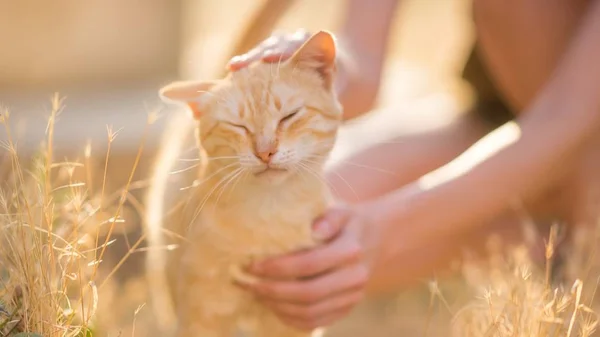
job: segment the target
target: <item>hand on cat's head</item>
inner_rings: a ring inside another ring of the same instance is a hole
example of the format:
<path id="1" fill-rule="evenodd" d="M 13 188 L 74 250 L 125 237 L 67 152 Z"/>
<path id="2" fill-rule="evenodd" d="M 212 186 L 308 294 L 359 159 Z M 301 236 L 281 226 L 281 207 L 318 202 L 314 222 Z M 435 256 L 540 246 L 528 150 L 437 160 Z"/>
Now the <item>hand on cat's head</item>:
<path id="1" fill-rule="evenodd" d="M 226 66 L 229 71 L 237 71 L 246 67 L 256 61 L 260 61 L 268 63 L 272 63 L 284 61 L 290 58 L 311 36 L 306 30 L 299 30 L 292 34 L 275 34 L 262 42 L 257 46 L 245 54 L 234 56 Z"/>
<path id="2" fill-rule="evenodd" d="M 297 70 L 302 71 L 316 72 L 323 82 L 324 89 L 330 91 L 336 68 L 336 58 L 337 48 L 334 36 L 330 32 L 320 31 L 311 36 L 304 31 L 299 31 L 289 36 L 285 35 L 272 37 L 266 40 L 257 47 L 246 54 L 233 58 L 227 66 L 234 72 L 246 68 L 260 59 L 266 63 L 277 63 L 277 78 L 281 69 L 292 68 L 292 72 Z M 199 107 L 201 99 L 216 88 L 222 85 L 224 81 L 180 81 L 169 84 L 160 90 L 160 95 L 163 101 L 187 105 L 192 110 L 195 118 L 201 118 L 201 111 L 196 111 Z M 229 76 L 230 82 L 242 82 L 241 76 L 234 76 Z M 255 73 L 251 76 L 258 77 L 265 74 Z"/>
<path id="3" fill-rule="evenodd" d="M 229 74 L 227 78 L 217 81 L 195 81 L 175 82 L 163 88 L 160 93 L 164 100 L 184 105 L 191 111 L 194 118 L 201 121 L 199 131 L 200 143 L 210 157 L 235 158 L 241 166 L 254 173 L 266 171 L 278 172 L 295 170 L 303 165 L 315 172 L 326 158 L 334 142 L 338 127 L 341 123 L 342 110 L 333 89 L 333 83 L 336 70 L 336 41 L 330 33 L 322 31 L 315 34 L 305 42 L 285 61 L 274 63 L 257 62 L 243 69 Z M 224 159 L 223 164 L 232 163 Z"/>

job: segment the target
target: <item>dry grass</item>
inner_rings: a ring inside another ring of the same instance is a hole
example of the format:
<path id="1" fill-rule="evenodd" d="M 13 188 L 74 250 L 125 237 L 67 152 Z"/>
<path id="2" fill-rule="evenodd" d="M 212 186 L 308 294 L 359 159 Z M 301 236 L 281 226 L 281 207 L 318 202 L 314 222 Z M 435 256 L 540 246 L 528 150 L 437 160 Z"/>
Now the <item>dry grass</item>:
<path id="1" fill-rule="evenodd" d="M 83 161 L 55 161 L 53 157 L 53 141 L 54 124 L 62 109 L 62 101 L 57 94 L 52 100 L 52 108 L 48 121 L 47 136 L 40 152 L 32 161 L 31 165 L 23 165 L 11 136 L 8 109 L 1 110 L 0 123 L 6 132 L 8 141 L 2 145 L 2 160 L 0 169 L 0 336 L 92 336 L 93 318 L 98 308 L 99 290 L 126 258 L 137 249 L 144 238 L 129 246 L 129 251 L 117 266 L 107 266 L 106 272 L 99 272 L 104 254 L 114 240 L 111 233 L 123 221 L 120 215 L 125 201 L 133 202 L 129 190 L 134 187 L 131 182 L 137 161 L 133 168 L 127 186 L 118 193 L 105 196 L 105 183 L 97 191 L 92 189 L 92 174 L 89 162 L 91 147 L 83 149 Z M 108 141 L 109 145 L 117 135 L 109 129 Z M 110 145 L 105 157 L 108 164 L 110 154 Z M 140 146 L 139 158 L 144 146 Z"/>
<path id="2" fill-rule="evenodd" d="M 552 227 L 546 249 L 546 268 L 539 268 L 529 258 L 528 250 L 524 247 L 512 248 L 507 255 L 502 253 L 496 248 L 492 250 L 491 257 L 484 263 L 465 263 L 464 273 L 468 286 L 477 292 L 476 299 L 467 304 L 456 314 L 452 323 L 454 337 L 523 337 L 527 336 L 544 337 L 588 337 L 594 335 L 598 322 L 598 316 L 594 309 L 594 298 L 597 282 L 585 283 L 580 277 L 584 269 L 573 273 L 573 268 L 567 268 L 556 274 L 551 270 L 552 262 L 555 257 L 556 227 Z M 565 274 L 569 269 L 576 278 L 572 280 Z M 570 251 L 571 256 L 576 254 Z M 589 245 L 590 248 L 597 245 Z"/>
<path id="3" fill-rule="evenodd" d="M 104 173 L 92 172 L 90 162 L 91 146 L 82 149 L 82 160 L 56 162 L 53 157 L 52 141 L 54 124 L 61 110 L 62 101 L 57 95 L 52 101 L 52 110 L 49 117 L 46 143 L 30 165 L 23 166 L 11 137 L 8 111 L 2 111 L 0 121 L 10 140 L 3 147 L 0 170 L 0 336 L 83 336 L 100 335 L 111 327 L 93 325 L 99 313 L 104 319 L 103 325 L 111 324 L 110 314 L 99 310 L 120 312 L 105 306 L 111 300 L 100 291 L 131 254 L 138 252 L 144 237 L 130 243 L 126 237 L 128 252 L 116 263 L 108 266 L 101 262 L 115 240 L 114 235 L 123 221 L 122 214 L 126 202 L 141 213 L 143 206 L 132 197 L 130 190 L 143 186 L 143 182 L 132 183 L 133 174 L 143 150 L 143 138 L 126 186 L 115 194 L 106 191 L 106 173 L 110 157 L 110 145 L 118 134 L 108 129 L 108 150 L 104 157 Z M 526 337 L 585 337 L 594 335 L 598 322 L 597 307 L 594 301 L 600 270 L 596 257 L 597 235 L 591 235 L 588 229 L 575 236 L 575 243 L 566 255 L 565 268 L 554 272 L 550 267 L 555 257 L 556 232 L 552 230 L 546 251 L 546 268 L 540 268 L 528 258 L 527 250 L 523 248 L 510 249 L 509 254 L 501 253 L 498 245 L 493 245 L 491 257 L 485 262 L 470 260 L 462 267 L 466 284 L 475 295 L 472 300 L 462 302 L 451 323 L 453 337 Z M 438 301 L 444 309 L 453 312 L 436 283 L 432 283 L 430 312 L 423 312 L 420 331 L 431 334 L 433 302 Z M 141 307 L 129 316 L 133 322 L 131 334 L 135 335 L 135 318 Z M 103 177 L 97 187 L 91 184 L 100 173 Z M 148 125 L 155 120 L 151 115 Z"/>

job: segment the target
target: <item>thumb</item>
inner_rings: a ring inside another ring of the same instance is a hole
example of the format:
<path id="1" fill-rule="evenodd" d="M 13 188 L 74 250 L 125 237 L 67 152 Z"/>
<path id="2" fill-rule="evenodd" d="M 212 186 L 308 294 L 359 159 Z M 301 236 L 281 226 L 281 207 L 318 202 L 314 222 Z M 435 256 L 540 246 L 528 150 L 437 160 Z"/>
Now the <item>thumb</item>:
<path id="1" fill-rule="evenodd" d="M 350 211 L 345 208 L 336 208 L 329 210 L 323 215 L 316 220 L 313 224 L 313 239 L 323 242 L 329 241 L 339 235 L 344 228 L 350 216 Z"/>

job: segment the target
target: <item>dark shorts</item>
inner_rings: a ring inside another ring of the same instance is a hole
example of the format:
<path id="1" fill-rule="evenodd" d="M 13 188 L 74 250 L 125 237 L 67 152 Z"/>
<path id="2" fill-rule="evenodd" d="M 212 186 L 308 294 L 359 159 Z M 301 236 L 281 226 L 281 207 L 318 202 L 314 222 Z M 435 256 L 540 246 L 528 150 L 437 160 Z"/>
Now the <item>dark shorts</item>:
<path id="1" fill-rule="evenodd" d="M 474 46 L 462 72 L 462 78 L 468 82 L 473 88 L 475 92 L 475 105 L 472 112 L 476 114 L 495 128 L 511 120 L 515 117 L 503 99 L 494 85 L 485 67 L 482 63 L 476 47 Z"/>

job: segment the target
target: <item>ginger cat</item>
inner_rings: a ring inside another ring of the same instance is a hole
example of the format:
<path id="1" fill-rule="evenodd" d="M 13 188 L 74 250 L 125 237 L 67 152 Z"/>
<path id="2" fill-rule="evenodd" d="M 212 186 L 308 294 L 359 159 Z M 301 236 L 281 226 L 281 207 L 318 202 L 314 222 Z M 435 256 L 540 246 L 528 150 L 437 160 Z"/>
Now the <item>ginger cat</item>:
<path id="1" fill-rule="evenodd" d="M 322 31 L 312 36 L 291 58 L 278 64 L 256 63 L 245 69 L 229 74 L 224 80 L 209 82 L 175 82 L 160 90 L 164 100 L 185 105 L 193 114 L 200 157 L 201 169 L 193 172 L 196 180 L 190 188 L 169 195 L 166 191 L 172 185 L 165 179 L 155 182 L 148 206 L 148 239 L 150 248 L 147 263 L 153 301 L 160 319 L 173 315 L 176 321 L 176 337 L 234 337 L 238 330 L 255 337 L 306 337 L 314 334 L 297 330 L 282 323 L 269 311 L 254 300 L 252 296 L 234 285 L 234 281 L 253 282 L 252 278 L 242 272 L 244 266 L 254 260 L 313 246 L 317 244 L 311 235 L 311 222 L 324 211 L 332 199 L 323 177 L 323 166 L 334 144 L 342 118 L 342 110 L 332 87 L 336 70 L 336 45 L 334 37 L 329 33 Z M 157 248 L 173 242 L 180 244 L 177 249 L 169 251 Z"/>

